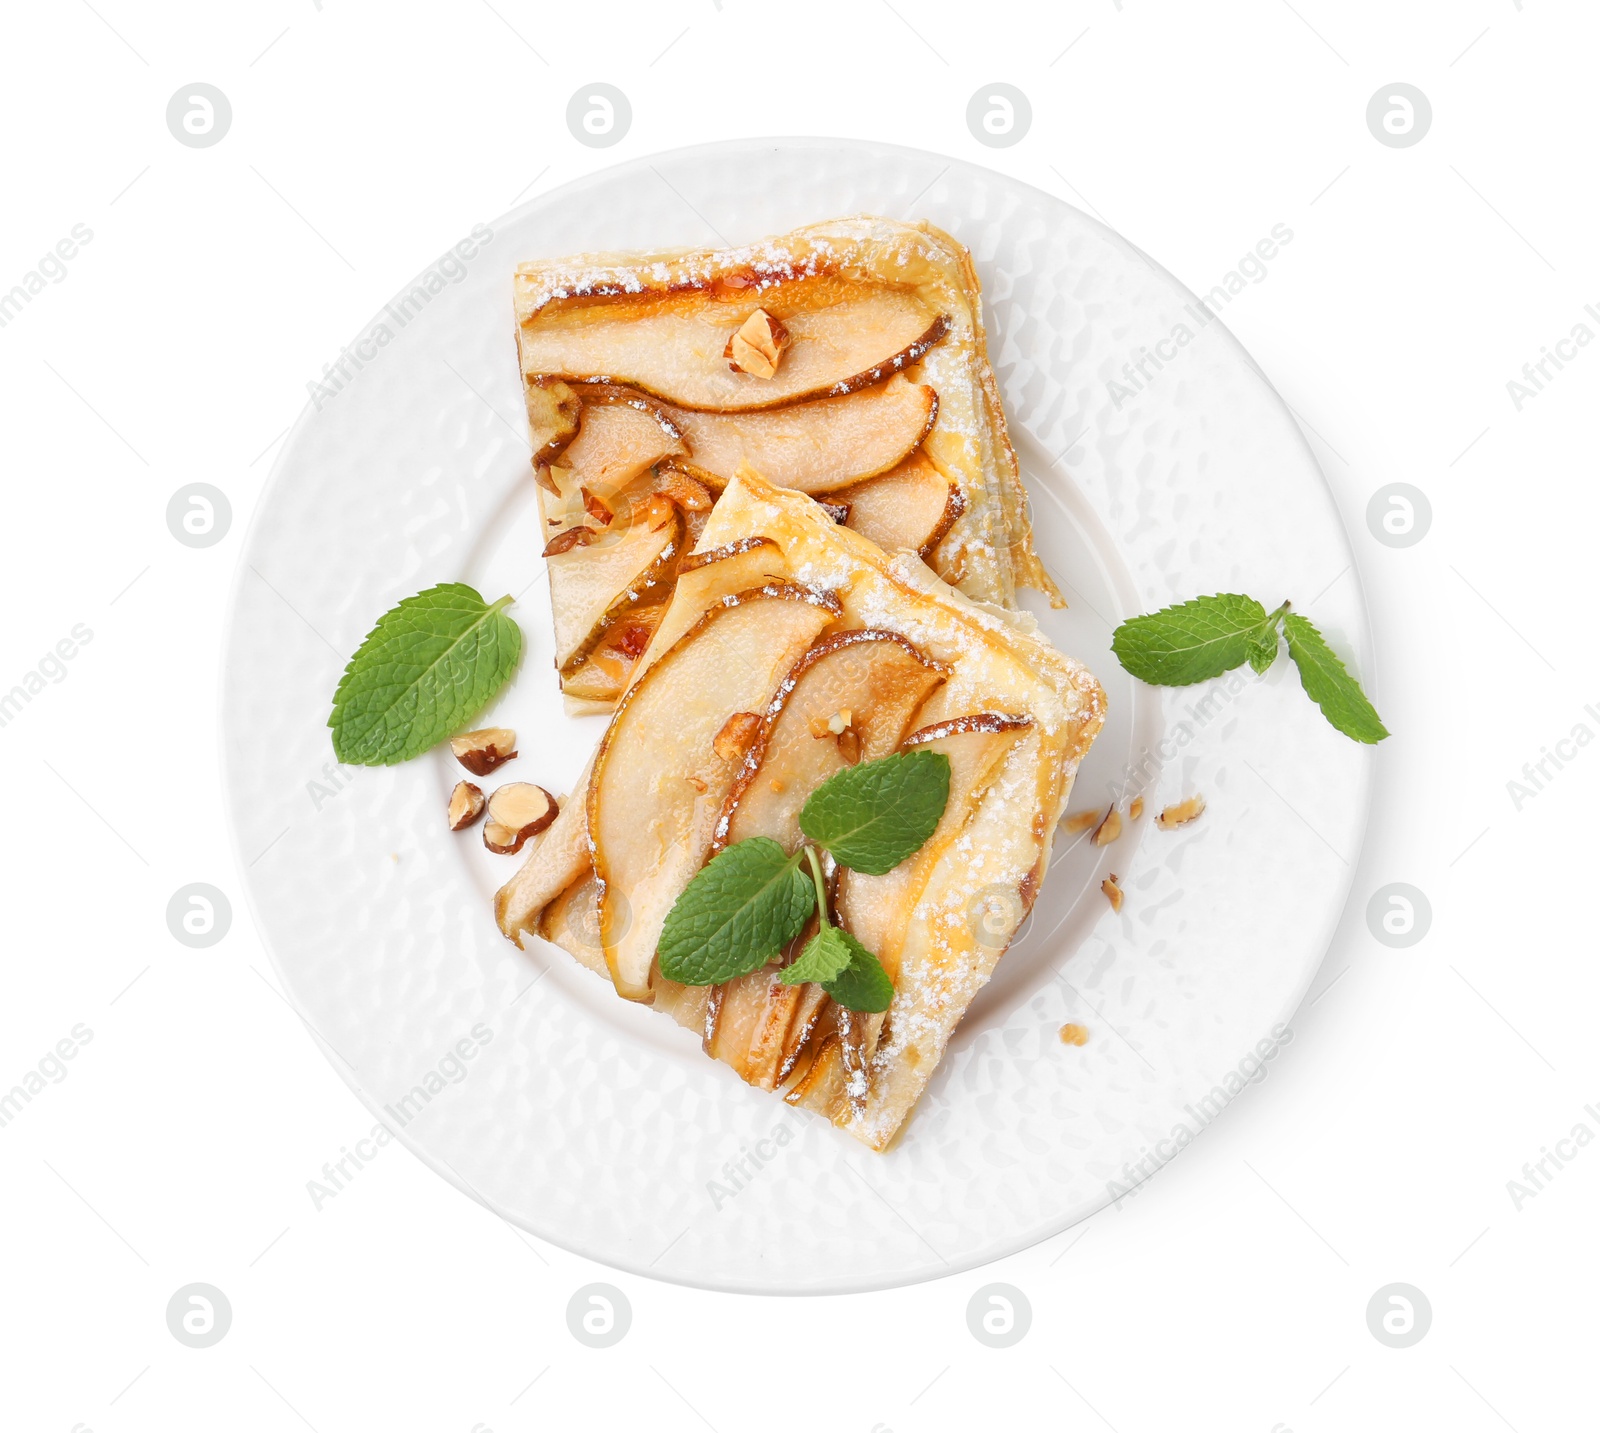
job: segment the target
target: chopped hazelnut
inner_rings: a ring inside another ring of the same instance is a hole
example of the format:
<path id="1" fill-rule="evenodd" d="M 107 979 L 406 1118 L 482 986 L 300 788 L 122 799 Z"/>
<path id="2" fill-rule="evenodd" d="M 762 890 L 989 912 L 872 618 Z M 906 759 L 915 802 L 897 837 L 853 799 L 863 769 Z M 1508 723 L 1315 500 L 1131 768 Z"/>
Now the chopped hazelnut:
<path id="1" fill-rule="evenodd" d="M 729 340 L 724 353 L 733 370 L 769 380 L 776 375 L 782 352 L 790 343 L 790 335 L 782 323 L 763 309 L 756 309 Z"/>
<path id="2" fill-rule="evenodd" d="M 1122 825 L 1121 818 L 1114 804 L 1109 809 L 1091 837 L 1091 843 L 1096 846 L 1105 846 L 1119 838 L 1122 833 Z"/>
<path id="3" fill-rule="evenodd" d="M 471 731 L 452 738 L 450 742 L 452 751 L 459 763 L 474 775 L 487 775 L 501 765 L 517 756 L 515 731 L 504 728 L 488 728 Z"/>
<path id="4" fill-rule="evenodd" d="M 726 761 L 736 761 L 744 755 L 754 737 L 762 719 L 753 712 L 735 712 L 724 724 L 713 741 L 713 748 L 717 756 Z"/>
<path id="5" fill-rule="evenodd" d="M 1087 1042 L 1089 1033 L 1086 1027 L 1077 1023 L 1068 1023 L 1061 1026 L 1058 1032 L 1059 1037 L 1062 1043 L 1078 1046 L 1084 1046 Z"/>
<path id="6" fill-rule="evenodd" d="M 697 513 L 710 511 L 714 500 L 709 490 L 700 481 L 677 469 L 664 466 L 659 469 L 653 483 L 653 489 L 667 498 L 685 512 Z"/>
<path id="7" fill-rule="evenodd" d="M 1077 835 L 1097 825 L 1102 817 L 1096 808 L 1069 814 L 1063 821 L 1063 829 L 1069 835 Z"/>
<path id="8" fill-rule="evenodd" d="M 1132 801 L 1129 810 L 1129 816 L 1131 820 L 1137 821 L 1141 818 L 1144 808 L 1144 804 L 1142 796 L 1135 796 Z"/>
<path id="9" fill-rule="evenodd" d="M 449 828 L 453 831 L 460 831 L 473 824 L 482 814 L 485 808 L 485 800 L 482 790 L 473 783 L 461 780 L 452 790 L 447 809 Z"/>
<path id="10" fill-rule="evenodd" d="M 1101 888 L 1109 901 L 1114 911 L 1120 912 L 1122 908 L 1124 899 L 1124 892 L 1118 881 L 1118 877 L 1113 873 L 1102 881 Z"/>
<path id="11" fill-rule="evenodd" d="M 1162 810 L 1157 818 L 1157 824 L 1163 829 L 1172 829 L 1192 821 L 1205 811 L 1205 802 L 1203 797 L 1197 794 Z"/>
<path id="12" fill-rule="evenodd" d="M 498 854 L 513 854 L 519 851 L 529 838 L 540 833 L 554 821 L 559 809 L 556 800 L 544 789 L 530 783 L 517 782 L 500 787 L 488 798 L 483 836 L 485 847 Z"/>

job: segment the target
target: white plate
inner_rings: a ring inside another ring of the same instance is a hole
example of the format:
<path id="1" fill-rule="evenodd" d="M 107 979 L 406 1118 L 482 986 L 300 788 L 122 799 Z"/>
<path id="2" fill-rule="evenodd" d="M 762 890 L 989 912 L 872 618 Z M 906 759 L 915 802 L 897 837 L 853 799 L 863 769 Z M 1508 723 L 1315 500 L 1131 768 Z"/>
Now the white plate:
<path id="1" fill-rule="evenodd" d="M 1061 1231 L 1164 1163 L 1242 1086 L 1304 994 L 1341 912 L 1366 817 L 1370 754 L 1333 731 L 1303 695 L 1286 657 L 1267 676 L 1174 691 L 1134 690 L 1109 653 L 1110 628 L 1126 616 L 1209 591 L 1295 598 L 1358 665 L 1367 659 L 1367 623 L 1340 520 L 1316 463 L 1282 403 L 1245 353 L 1178 283 L 1115 234 L 1049 195 L 981 168 L 887 146 L 825 140 L 719 144 L 621 166 L 542 197 L 496 223 L 457 279 L 449 264 L 399 324 L 399 302 L 352 343 L 341 390 L 309 406 L 284 446 L 247 537 L 228 626 L 222 714 L 230 824 L 257 923 L 291 999 L 350 1085 L 436 1170 L 537 1236 L 622 1269 L 724 1290 L 830 1292 L 890 1286 L 979 1265 Z M 518 776 L 566 792 L 602 723 L 564 717 L 556 690 L 511 321 L 510 276 L 517 261 L 587 250 L 737 242 L 854 211 L 932 219 L 973 249 L 984 288 L 992 356 L 1031 495 L 1040 551 L 1073 602 L 1064 614 L 1033 604 L 1061 649 L 1088 662 L 1108 688 L 1112 715 L 1081 774 L 1073 809 L 1142 789 L 1147 817 L 1104 851 L 1065 840 L 1027 929 L 972 1008 L 897 1148 L 884 1156 L 744 1085 L 669 1019 L 621 1000 L 552 946 L 519 952 L 494 929 L 489 897 L 516 864 L 444 829 L 445 796 L 460 771 L 440 752 L 395 769 L 334 770 L 325 719 L 344 662 L 381 611 L 435 581 L 467 580 L 491 598 L 512 591 L 530 652 L 515 684 L 485 719 L 519 730 Z M 1195 791 L 1209 802 L 1203 819 L 1175 833 L 1151 829 L 1153 811 Z M 1107 870 L 1119 872 L 1128 902 L 1114 915 L 1097 887 Z M 1067 1020 L 1091 1031 L 1082 1049 L 1058 1041 Z"/>

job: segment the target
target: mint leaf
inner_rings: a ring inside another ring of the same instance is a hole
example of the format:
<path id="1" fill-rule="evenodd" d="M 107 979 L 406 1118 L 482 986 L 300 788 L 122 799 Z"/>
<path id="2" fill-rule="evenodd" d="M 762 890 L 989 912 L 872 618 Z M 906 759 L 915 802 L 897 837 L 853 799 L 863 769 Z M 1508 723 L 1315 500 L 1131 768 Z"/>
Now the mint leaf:
<path id="1" fill-rule="evenodd" d="M 780 982 L 787 985 L 830 982 L 842 974 L 852 964 L 853 946 L 860 947 L 843 929 L 831 925 L 822 927 L 807 943 L 799 957 L 779 975 Z"/>
<path id="2" fill-rule="evenodd" d="M 920 848 L 935 830 L 949 797 L 950 759 L 942 753 L 914 750 L 840 770 L 815 790 L 804 805 L 798 822 L 807 837 L 828 849 L 839 863 L 864 874 L 883 875 Z"/>
<path id="3" fill-rule="evenodd" d="M 836 928 L 830 928 L 847 944 L 850 956 L 849 964 L 838 976 L 822 983 L 822 987 L 837 1004 L 859 1013 L 877 1013 L 887 1010 L 895 993 L 893 983 L 877 958 L 848 933 Z"/>
<path id="4" fill-rule="evenodd" d="M 815 905 L 816 895 L 810 877 L 799 870 L 800 855 L 788 856 L 778 841 L 758 836 L 729 846 L 700 870 L 677 899 L 666 918 L 658 946 L 659 967 L 663 976 L 687 985 L 714 985 L 757 970 L 778 954 L 802 930 Z"/>
<path id="5" fill-rule="evenodd" d="M 1153 685 L 1189 685 L 1219 676 L 1249 660 L 1253 648 L 1260 651 L 1272 633 L 1275 621 L 1255 599 L 1237 593 L 1201 597 L 1123 622 L 1113 634 L 1113 650 L 1123 667 L 1137 678 Z"/>
<path id="6" fill-rule="evenodd" d="M 390 765 L 419 755 L 468 723 L 483 710 L 511 676 L 522 653 L 520 628 L 501 610 L 513 600 L 508 596 L 489 606 L 470 585 L 440 584 L 402 602 L 381 617 L 347 666 L 336 691 L 329 720 L 337 759 L 346 764 Z"/>
<path id="7" fill-rule="evenodd" d="M 1390 735 L 1359 685 L 1311 622 L 1297 613 L 1285 617 L 1284 632 L 1291 657 L 1299 670 L 1303 688 L 1335 728 L 1356 741 L 1373 745 Z"/>
<path id="8" fill-rule="evenodd" d="M 1280 638 L 1277 630 L 1274 626 L 1271 630 L 1251 640 L 1247 652 L 1247 659 L 1254 672 L 1259 675 L 1263 674 L 1272 666 L 1278 655 L 1280 644 Z"/>

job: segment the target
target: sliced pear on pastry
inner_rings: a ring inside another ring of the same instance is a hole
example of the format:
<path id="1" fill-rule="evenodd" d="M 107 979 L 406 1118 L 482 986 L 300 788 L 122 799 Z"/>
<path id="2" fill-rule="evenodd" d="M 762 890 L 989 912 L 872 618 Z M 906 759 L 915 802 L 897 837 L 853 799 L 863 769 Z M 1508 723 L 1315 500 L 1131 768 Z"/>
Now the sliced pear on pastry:
<path id="1" fill-rule="evenodd" d="M 924 749 L 945 754 L 951 762 L 950 797 L 936 830 L 918 853 L 883 875 L 874 876 L 848 870 L 841 873 L 835 902 L 841 923 L 877 956 L 892 979 L 898 970 L 900 943 L 904 933 L 904 919 L 935 861 L 961 831 L 1014 744 L 1032 724 L 1030 716 L 983 712 L 946 720 L 913 733 L 902 744 L 902 750 Z"/>
<path id="2" fill-rule="evenodd" d="M 556 461 L 585 489 L 608 499 L 663 457 L 685 453 L 681 436 L 659 406 L 637 396 L 609 388 L 577 391 L 585 397 L 578 432 Z"/>
<path id="3" fill-rule="evenodd" d="M 668 910 L 705 859 L 714 823 L 739 764 L 717 753 L 714 742 L 735 714 L 764 710 L 783 675 L 840 611 L 836 599 L 816 589 L 774 582 L 721 600 L 643 672 L 625 694 L 600 745 L 588 791 L 588 827 L 595 873 L 600 883 L 599 923 L 603 952 L 619 994 L 649 1003 L 656 945 Z"/>
<path id="4" fill-rule="evenodd" d="M 600 533 L 594 541 L 547 557 L 558 670 L 565 675 L 627 607 L 659 588 L 662 598 L 670 591 L 671 575 L 681 551 L 682 524 L 675 504 L 658 495 L 639 507 L 617 531 Z"/>
<path id="5" fill-rule="evenodd" d="M 822 782 L 846 765 L 887 755 L 895 749 L 914 712 L 945 674 L 898 633 L 858 629 L 826 637 L 803 656 L 779 686 L 751 740 L 715 828 L 712 850 L 759 835 L 775 839 L 792 851 L 800 845 L 799 809 Z M 728 1063 L 749 1082 L 770 1089 L 776 1086 L 792 1022 L 807 1000 L 806 987 L 782 984 L 776 967 L 767 967 L 717 987 L 707 1008 L 704 1038 L 706 1052 Z M 781 965 L 797 957 L 814 924 L 786 951 Z"/>
<path id="6" fill-rule="evenodd" d="M 780 685 L 751 744 L 718 821 L 713 850 L 759 835 L 771 837 L 792 851 L 801 843 L 799 812 L 815 789 L 844 766 L 885 757 L 896 749 L 914 712 L 944 677 L 944 671 L 898 633 L 874 629 L 855 629 L 830 635 L 805 654 Z"/>
<path id="7" fill-rule="evenodd" d="M 747 464 L 777 486 L 813 494 L 830 491 L 893 469 L 917 449 L 938 418 L 938 398 L 933 389 L 898 374 L 885 383 L 850 394 L 765 411 L 722 414 L 665 408 L 666 417 L 684 437 L 687 456 L 671 458 L 673 464 L 719 487 Z"/>
<path id="8" fill-rule="evenodd" d="M 575 703 L 595 705 L 596 709 L 610 707 L 625 690 L 640 659 L 648 647 L 667 610 L 665 602 L 646 606 L 629 606 L 613 621 L 607 624 L 587 653 L 560 676 L 563 694 Z"/>
<path id="9" fill-rule="evenodd" d="M 893 470 L 859 484 L 829 493 L 830 501 L 848 506 L 844 525 L 866 537 L 887 553 L 908 549 L 927 559 L 965 508 L 958 486 L 946 479 L 920 450 Z"/>
<path id="10" fill-rule="evenodd" d="M 680 562 L 672 603 L 645 656 L 646 665 L 680 638 L 713 604 L 731 595 L 775 581 L 788 580 L 788 569 L 776 544 L 761 536 L 751 536 L 688 554 Z"/>
<path id="11" fill-rule="evenodd" d="M 884 380 L 920 359 L 949 332 L 949 317 L 927 306 L 914 289 L 858 283 L 839 276 L 824 276 L 780 285 L 762 292 L 759 306 L 781 321 L 790 338 L 774 376 L 761 378 L 732 368 L 725 354 L 729 339 L 759 305 L 715 289 L 614 299 L 553 301 L 522 319 L 518 329 L 521 366 L 526 379 L 566 379 L 574 386 L 593 379 L 634 387 L 678 407 L 713 412 L 756 411 L 814 398 L 847 394 Z"/>

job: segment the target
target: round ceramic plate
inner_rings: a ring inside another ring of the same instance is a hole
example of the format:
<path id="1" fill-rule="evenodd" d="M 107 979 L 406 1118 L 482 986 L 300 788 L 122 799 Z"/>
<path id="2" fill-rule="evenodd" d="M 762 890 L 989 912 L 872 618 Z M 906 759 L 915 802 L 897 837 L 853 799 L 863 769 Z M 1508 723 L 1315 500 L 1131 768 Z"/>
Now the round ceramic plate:
<path id="1" fill-rule="evenodd" d="M 248 532 L 229 619 L 221 714 L 230 827 L 258 927 L 291 999 L 341 1075 L 419 1157 L 511 1222 L 579 1254 L 641 1274 L 731 1291 L 832 1292 L 889 1286 L 970 1268 L 1056 1234 L 1149 1175 L 1202 1131 L 1274 1050 L 1338 922 L 1365 823 L 1370 753 L 1333 731 L 1302 693 L 1291 663 L 1177 691 L 1135 687 L 1110 655 L 1110 631 L 1127 616 L 1215 590 L 1294 598 L 1358 667 L 1368 658 L 1367 624 L 1343 528 L 1318 467 L 1284 405 L 1232 335 L 1177 282 L 1116 234 L 1051 196 L 995 173 L 912 150 L 823 140 L 725 143 L 617 167 L 534 200 L 434 263 L 350 344 L 287 439 Z M 336 767 L 325 722 L 342 667 L 378 615 L 404 596 L 446 579 L 513 595 L 528 650 L 518 678 L 482 722 L 516 728 L 522 756 L 505 774 L 568 792 L 604 722 L 564 716 L 550 661 L 549 618 L 511 319 L 511 272 L 520 261 L 584 251 L 731 244 L 857 211 L 932 221 L 971 247 L 983 285 L 990 350 L 1030 495 L 1039 550 L 1072 604 L 1062 612 L 1031 602 L 1051 640 L 1098 673 L 1112 713 L 1077 781 L 1074 811 L 1142 793 L 1145 816 L 1104 849 L 1064 835 L 1030 921 L 964 1020 L 900 1141 L 884 1155 L 744 1084 L 668 1018 L 626 1001 L 551 945 L 519 951 L 496 932 L 490 897 L 517 864 L 445 829 L 445 798 L 460 772 L 444 750 L 388 770 Z M 1153 813 L 1194 793 L 1207 802 L 1202 818 L 1173 832 L 1154 828 Z M 1099 888 L 1113 870 L 1128 895 L 1117 914 Z M 1081 1048 L 1057 1038 L 1067 1021 L 1088 1029 Z"/>

